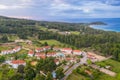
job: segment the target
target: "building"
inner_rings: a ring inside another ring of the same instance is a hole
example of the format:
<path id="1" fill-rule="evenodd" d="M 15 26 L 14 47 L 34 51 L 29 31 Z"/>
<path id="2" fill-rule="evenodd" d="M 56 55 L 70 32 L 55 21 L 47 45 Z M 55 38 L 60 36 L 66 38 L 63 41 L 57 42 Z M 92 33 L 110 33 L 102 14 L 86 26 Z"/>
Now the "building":
<path id="1" fill-rule="evenodd" d="M 47 58 L 46 57 L 45 53 L 36 53 L 35 55 L 38 59 L 42 58 L 43 59 Z"/>
<path id="2" fill-rule="evenodd" d="M 62 48 L 61 51 L 66 53 L 67 54 L 71 54 L 72 50 L 71 48 Z"/>
<path id="3" fill-rule="evenodd" d="M 1 51 L 1 53 L 2 55 L 11 54 L 18 52 L 22 49 L 20 48 L 22 47 L 18 46 L 10 50 L 5 50 Z"/>
<path id="4" fill-rule="evenodd" d="M 50 46 L 46 46 L 42 48 L 45 50 L 43 51 L 49 50 L 52 48 Z"/>
<path id="5" fill-rule="evenodd" d="M 72 63 L 76 63 L 77 61 L 75 59 L 71 58 L 67 58 L 64 60 L 71 62 Z"/>
<path id="6" fill-rule="evenodd" d="M 13 51 L 16 52 L 20 51 L 22 49 L 20 48 L 22 47 L 18 46 L 14 48 Z"/>
<path id="7" fill-rule="evenodd" d="M 65 54 L 61 52 L 57 52 L 56 55 L 57 58 L 65 58 Z"/>
<path id="8" fill-rule="evenodd" d="M 49 52 L 48 54 L 47 52 L 47 57 L 56 57 L 56 53 L 54 52 Z"/>
<path id="9" fill-rule="evenodd" d="M 42 48 L 38 48 L 34 50 L 36 51 L 34 52 L 38 52 L 36 53 L 41 52 L 45 50 Z"/>
<path id="10" fill-rule="evenodd" d="M 53 50 L 55 51 L 59 51 L 61 49 L 58 47 L 54 47 Z"/>
<path id="11" fill-rule="evenodd" d="M 73 50 L 73 54 L 76 55 L 81 55 L 83 53 L 79 50 Z"/>
<path id="12" fill-rule="evenodd" d="M 6 61 L 6 63 L 8 63 L 10 65 L 14 68 L 18 68 L 19 65 L 24 65 L 25 67 L 26 63 L 24 60 L 13 60 L 11 61 Z"/>
<path id="13" fill-rule="evenodd" d="M 33 57 L 34 55 L 34 51 L 29 51 L 28 54 L 28 56 Z"/>
<path id="14" fill-rule="evenodd" d="M 59 59 L 55 59 L 54 61 L 56 64 L 57 65 L 61 64 L 60 63 Z"/>

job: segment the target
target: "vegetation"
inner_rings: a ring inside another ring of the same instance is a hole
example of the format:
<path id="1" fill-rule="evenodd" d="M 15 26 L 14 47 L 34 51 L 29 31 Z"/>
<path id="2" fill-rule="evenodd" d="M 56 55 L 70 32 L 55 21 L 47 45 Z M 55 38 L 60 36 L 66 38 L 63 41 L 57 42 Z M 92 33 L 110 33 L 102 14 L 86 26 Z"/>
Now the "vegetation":
<path id="1" fill-rule="evenodd" d="M 82 66 L 78 67 L 76 70 L 75 69 L 71 75 L 70 74 L 67 80 L 118 80 L 120 79 L 116 77 L 112 77 L 101 72 L 99 72 L 99 71 L 87 66 Z M 86 69 L 88 71 L 86 74 Z"/>
<path id="2" fill-rule="evenodd" d="M 30 37 L 35 38 L 33 39 L 46 40 L 53 39 L 58 41 L 62 43 L 68 44 L 74 46 L 78 48 L 86 48 L 91 47 L 94 51 L 98 51 L 102 53 L 102 55 L 108 56 L 113 55 L 115 60 L 120 61 L 120 49 L 119 51 L 120 45 L 120 33 L 107 31 L 92 29 L 94 28 L 90 28 L 88 23 L 69 23 L 55 22 L 37 21 L 31 20 L 19 19 L 4 17 L 1 16 L 0 19 L 1 20 L 0 25 L 0 33 L 3 34 L 5 34 L 0 38 L 0 42 L 8 42 L 9 40 L 7 36 L 7 34 L 12 34 L 10 35 L 16 34 L 19 38 L 26 39 Z M 65 34 L 59 34 L 58 32 L 50 31 L 48 30 L 50 29 L 54 29 L 58 30 L 62 32 L 66 31 L 73 32 L 77 32 L 78 35 L 72 34 L 68 35 L 64 33 Z M 94 22 L 90 24 L 104 24 L 101 22 Z M 79 31 L 79 35 L 78 33 Z"/>
<path id="3" fill-rule="evenodd" d="M 52 72 L 57 69 L 55 68 L 58 66 L 56 66 L 54 61 L 53 58 L 47 58 L 43 60 L 43 59 L 38 60 L 38 61 L 37 65 L 33 67 L 34 66 L 31 66 L 30 62 L 27 62 L 26 66 L 20 65 L 19 65 L 17 69 L 9 68 L 11 66 L 9 65 L 4 64 L 0 66 L 0 80 L 17 80 L 15 79 L 20 80 L 24 80 L 22 79 L 27 80 L 53 80 Z M 61 75 L 61 68 L 59 72 L 58 70 L 58 74 L 60 72 Z M 43 74 L 41 73 L 40 72 L 40 71 L 44 73 Z M 46 75 L 43 75 L 44 74 Z"/>
<path id="4" fill-rule="evenodd" d="M 109 65 L 113 67 L 111 70 L 112 70 L 119 74 L 115 77 L 115 78 L 119 80 L 120 73 L 119 72 L 120 69 L 118 65 L 117 67 L 116 64 L 119 65 L 119 62 L 115 62 L 118 61 L 120 61 L 120 33 L 107 31 L 93 29 L 88 26 L 92 24 L 99 25 L 106 25 L 106 24 L 101 22 L 85 23 L 71 23 L 55 22 L 37 21 L 31 20 L 19 19 L 4 17 L 0 16 L 0 43 L 4 43 L 13 41 L 16 39 L 31 39 L 37 48 L 43 45 L 45 46 L 50 45 L 52 46 L 56 44 L 56 45 L 60 46 L 61 44 L 63 47 L 80 48 L 89 48 L 94 51 L 97 51 L 103 54 L 100 55 L 110 56 L 112 55 L 114 60 L 116 60 L 116 61 L 111 60 L 99 63 L 96 63 L 99 65 L 103 67 L 104 67 L 107 65 Z M 17 70 L 10 68 L 9 69 L 9 65 L 2 65 L 0 69 L 0 80 L 16 80 L 14 79 L 20 80 L 23 78 L 25 78 L 25 80 L 38 80 L 38 78 L 41 78 L 43 80 L 52 80 L 52 78 L 51 74 L 55 69 L 57 74 L 56 75 L 58 79 L 60 79 L 65 75 L 61 72 L 64 70 L 60 68 L 56 70 L 56 65 L 53 58 L 48 58 L 46 59 L 40 59 L 35 67 L 34 67 L 29 64 L 25 67 L 21 66 L 19 66 Z M 71 80 L 77 80 L 81 79 L 86 80 L 94 79 L 99 80 L 115 80 L 114 78 L 104 74 L 87 66 L 81 66 L 74 71 L 68 79 Z M 0 63 L 5 61 L 5 58 L 14 57 L 14 59 L 23 59 L 27 58 L 27 51 L 25 50 L 21 50 L 21 51 L 15 54 L 7 55 L 9 57 L 0 56 Z M 25 43 L 19 43 L 19 44 L 24 46 L 25 47 L 30 46 Z M 47 74 L 47 77 L 46 77 L 41 74 L 40 73 L 41 70 L 43 73 Z M 0 47 L 0 51 L 1 50 L 7 49 L 4 47 Z M 73 33 L 71 34 L 67 34 L 65 33 L 66 31 L 69 32 Z M 85 70 L 88 70 L 86 71 L 91 73 L 90 74 L 86 73 Z M 91 61 L 88 60 L 88 63 L 91 64 Z M 63 32 L 63 34 L 61 34 L 58 32 Z M 33 50 L 36 47 L 32 47 Z M 29 63 L 29 59 L 28 62 Z"/>

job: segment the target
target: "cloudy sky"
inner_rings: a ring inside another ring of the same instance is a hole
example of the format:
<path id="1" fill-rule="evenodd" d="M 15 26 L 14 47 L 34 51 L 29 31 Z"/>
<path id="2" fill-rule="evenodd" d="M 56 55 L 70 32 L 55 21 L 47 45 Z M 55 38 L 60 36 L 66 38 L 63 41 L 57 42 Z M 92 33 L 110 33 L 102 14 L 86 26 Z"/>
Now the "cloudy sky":
<path id="1" fill-rule="evenodd" d="M 120 0 L 0 0 L 0 15 L 12 17 L 23 18 L 28 18 L 38 20 L 55 20 L 53 21 L 58 20 L 58 21 L 61 20 L 73 19 L 86 18 L 120 18 Z"/>

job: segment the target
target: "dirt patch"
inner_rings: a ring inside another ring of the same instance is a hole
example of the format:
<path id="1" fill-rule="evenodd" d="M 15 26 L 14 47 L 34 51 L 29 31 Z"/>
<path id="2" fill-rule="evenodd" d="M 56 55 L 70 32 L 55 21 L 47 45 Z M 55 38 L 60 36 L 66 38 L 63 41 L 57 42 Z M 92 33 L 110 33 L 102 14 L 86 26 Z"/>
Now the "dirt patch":
<path id="1" fill-rule="evenodd" d="M 91 55 L 92 55 L 99 61 L 106 60 L 106 57 L 96 54 L 93 52 L 86 52 Z"/>

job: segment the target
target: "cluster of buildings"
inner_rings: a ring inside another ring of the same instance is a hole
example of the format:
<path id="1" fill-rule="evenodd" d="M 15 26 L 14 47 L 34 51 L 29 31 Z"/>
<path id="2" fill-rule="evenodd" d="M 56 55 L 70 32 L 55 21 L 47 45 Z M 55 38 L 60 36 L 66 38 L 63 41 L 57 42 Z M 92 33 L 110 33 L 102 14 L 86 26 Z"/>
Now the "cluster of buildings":
<path id="1" fill-rule="evenodd" d="M 15 53 L 21 50 L 21 46 L 18 46 L 14 48 L 9 50 L 5 50 L 1 51 L 1 53 L 2 55 L 11 54 Z"/>
<path id="2" fill-rule="evenodd" d="M 78 50 L 73 50 L 70 48 L 62 48 L 54 47 L 53 50 L 55 52 L 47 52 L 47 54 L 45 54 L 45 51 L 49 50 L 52 48 L 50 46 L 46 46 L 44 47 L 35 49 L 35 51 L 30 50 L 28 53 L 28 56 L 33 57 L 34 56 L 39 57 L 43 56 L 41 57 L 45 56 L 50 57 L 65 57 L 67 55 L 82 55 L 82 51 Z"/>
<path id="3" fill-rule="evenodd" d="M 31 57 L 35 56 L 37 59 L 45 59 L 47 57 L 55 57 L 55 60 L 54 60 L 57 66 L 58 65 L 63 61 L 63 60 L 71 63 L 76 63 L 78 58 L 74 58 L 76 57 L 79 56 L 84 55 L 84 52 L 83 52 L 79 50 L 73 50 L 70 48 L 64 48 L 54 47 L 53 46 L 52 51 L 47 51 L 52 49 L 51 48 L 50 46 L 43 46 L 45 47 L 37 48 L 34 50 L 32 50 L 28 51 L 28 56 Z M 26 65 L 26 62 L 23 60 L 15 60 L 11 61 L 7 61 L 5 62 L 9 64 L 14 68 L 16 68 L 20 65 Z M 15 47 L 14 49 L 10 50 L 14 52 L 8 52 L 10 53 L 3 51 L 0 53 L 5 54 L 6 54 L 18 52 L 21 48 L 22 47 L 17 46 L 19 47 Z M 96 59 L 94 55 L 89 54 L 88 53 L 86 58 L 88 58 L 92 60 L 95 60 Z M 73 57 L 74 55 L 75 57 Z"/>
<path id="4" fill-rule="evenodd" d="M 48 53 L 44 52 L 51 49 L 51 47 L 49 46 L 43 46 L 45 47 L 35 49 L 35 51 L 30 50 L 28 53 L 28 56 L 31 57 L 35 56 L 36 57 L 39 59 L 41 58 L 44 59 L 47 57 L 55 57 L 55 63 L 58 65 L 61 61 L 65 60 L 71 62 L 76 62 L 76 58 L 68 57 L 66 56 L 78 56 L 82 55 L 82 51 L 78 50 L 73 50 L 70 48 L 65 48 L 53 47 L 53 52 L 46 52 Z"/>

